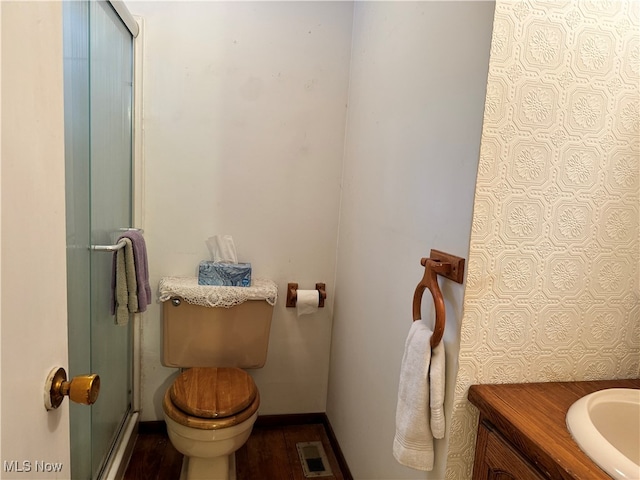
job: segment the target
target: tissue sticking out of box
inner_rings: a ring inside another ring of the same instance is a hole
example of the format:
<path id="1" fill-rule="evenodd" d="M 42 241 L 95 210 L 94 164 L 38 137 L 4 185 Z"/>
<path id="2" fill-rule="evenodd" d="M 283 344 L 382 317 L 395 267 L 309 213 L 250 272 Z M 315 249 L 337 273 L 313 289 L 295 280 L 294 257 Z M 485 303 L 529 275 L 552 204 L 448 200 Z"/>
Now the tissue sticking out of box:
<path id="1" fill-rule="evenodd" d="M 226 286 L 237 286 L 246 287 L 251 286 L 251 263 L 238 263 L 236 249 L 231 235 L 216 235 L 207 239 L 206 243 L 211 255 L 211 261 L 200 261 L 198 273 L 198 285 Z"/>
<path id="2" fill-rule="evenodd" d="M 231 235 L 216 235 L 208 238 L 205 242 L 210 252 L 212 261 L 218 263 L 237 264 L 237 255 L 235 245 Z"/>

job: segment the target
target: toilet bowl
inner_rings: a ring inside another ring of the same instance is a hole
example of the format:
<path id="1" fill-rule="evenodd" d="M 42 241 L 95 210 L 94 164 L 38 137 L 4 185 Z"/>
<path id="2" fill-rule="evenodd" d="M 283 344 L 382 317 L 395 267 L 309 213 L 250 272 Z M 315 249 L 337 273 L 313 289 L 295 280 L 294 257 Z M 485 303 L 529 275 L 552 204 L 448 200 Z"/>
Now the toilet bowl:
<path id="1" fill-rule="evenodd" d="M 260 400 L 259 393 L 251 375 L 238 368 L 195 367 L 185 371 L 179 375 L 165 393 L 163 401 L 163 410 L 169 438 L 176 449 L 185 456 L 185 467 L 181 479 L 229 480 L 230 474 L 231 457 L 247 441 L 257 417 Z"/>

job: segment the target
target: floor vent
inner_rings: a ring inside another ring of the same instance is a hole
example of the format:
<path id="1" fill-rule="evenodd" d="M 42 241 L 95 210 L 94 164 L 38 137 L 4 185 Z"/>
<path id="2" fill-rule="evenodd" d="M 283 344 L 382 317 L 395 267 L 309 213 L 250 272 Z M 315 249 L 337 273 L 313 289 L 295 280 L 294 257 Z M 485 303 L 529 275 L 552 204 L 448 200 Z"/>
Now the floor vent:
<path id="1" fill-rule="evenodd" d="M 312 442 L 302 442 L 296 443 L 296 446 L 304 474 L 306 478 L 329 477 L 333 476 L 333 474 L 328 461 L 321 441 L 314 441 Z"/>

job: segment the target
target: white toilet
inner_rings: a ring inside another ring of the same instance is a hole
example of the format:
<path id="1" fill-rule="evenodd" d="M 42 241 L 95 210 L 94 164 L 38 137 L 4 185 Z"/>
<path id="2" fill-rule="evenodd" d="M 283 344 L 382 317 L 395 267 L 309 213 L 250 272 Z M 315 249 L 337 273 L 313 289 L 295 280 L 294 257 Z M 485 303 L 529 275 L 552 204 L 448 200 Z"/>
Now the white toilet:
<path id="1" fill-rule="evenodd" d="M 233 476 L 234 454 L 247 440 L 257 417 L 260 398 L 258 390 L 251 376 L 241 368 L 261 368 L 266 360 L 273 306 L 264 300 L 250 300 L 229 308 L 217 308 L 193 305 L 175 296 L 163 302 L 163 345 L 162 362 L 165 366 L 186 368 L 166 391 L 163 401 L 163 410 L 169 437 L 175 448 L 185 456 L 181 479 L 229 480 Z"/>

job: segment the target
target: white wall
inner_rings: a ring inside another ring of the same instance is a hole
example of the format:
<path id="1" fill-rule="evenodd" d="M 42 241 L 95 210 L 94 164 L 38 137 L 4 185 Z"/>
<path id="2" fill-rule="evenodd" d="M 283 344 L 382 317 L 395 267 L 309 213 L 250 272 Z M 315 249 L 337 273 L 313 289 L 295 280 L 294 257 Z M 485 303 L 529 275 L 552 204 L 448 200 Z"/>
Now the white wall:
<path id="1" fill-rule="evenodd" d="M 240 261 L 252 262 L 255 275 L 275 279 L 281 296 L 275 309 L 268 360 L 264 369 L 252 371 L 261 392 L 261 414 L 325 411 L 334 287 L 335 259 L 353 5 L 345 2 L 127 2 L 132 13 L 145 19 L 144 87 L 144 151 L 146 166 L 146 211 L 145 230 L 149 249 L 151 280 L 154 290 L 161 276 L 176 275 L 195 276 L 198 262 L 209 257 L 204 240 L 214 234 L 231 234 L 235 239 Z M 174 371 L 160 366 L 160 306 L 154 302 L 143 319 L 142 360 L 142 420 L 162 418 L 160 399 Z M 327 282 L 328 301 L 321 313 L 298 320 L 293 310 L 283 307 L 287 282 L 298 282 L 301 288 L 312 288 L 316 282 Z"/>
<path id="2" fill-rule="evenodd" d="M 413 292 L 424 271 L 419 262 L 433 248 L 464 257 L 468 255 L 474 188 L 478 161 L 493 15 L 493 2 L 362 2 L 355 5 L 347 134 L 338 251 L 336 290 L 327 413 L 355 479 L 443 479 L 446 456 L 446 441 L 436 441 L 436 468 L 430 475 L 401 466 L 392 457 L 399 369 L 406 337 L 412 321 L 411 305 Z M 458 346 L 463 286 L 441 279 L 447 310 L 445 341 L 447 352 L 447 411 L 450 415 Z M 428 291 L 423 298 L 423 319 L 433 319 Z"/>

